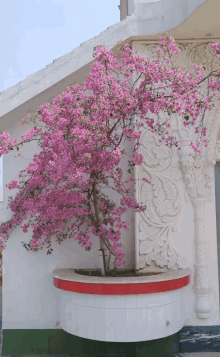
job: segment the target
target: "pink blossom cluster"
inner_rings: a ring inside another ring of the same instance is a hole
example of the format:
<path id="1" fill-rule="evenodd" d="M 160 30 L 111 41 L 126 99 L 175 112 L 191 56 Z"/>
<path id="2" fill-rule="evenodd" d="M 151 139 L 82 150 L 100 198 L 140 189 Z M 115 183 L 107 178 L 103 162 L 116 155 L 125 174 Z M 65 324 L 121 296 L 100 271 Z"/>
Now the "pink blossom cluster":
<path id="1" fill-rule="evenodd" d="M 129 142 L 134 142 L 132 155 L 128 160 L 130 172 L 135 165 L 142 165 L 143 155 L 138 152 L 139 146 L 144 145 L 139 141 L 141 134 L 139 127 L 148 126 L 152 132 L 160 135 L 165 144 L 178 147 L 178 141 L 169 132 L 170 124 L 158 122 L 148 116 L 152 114 L 158 115 L 161 111 L 169 114 L 177 113 L 182 117 L 184 126 L 194 125 L 200 114 L 207 109 L 211 111 L 211 103 L 216 91 L 220 92 L 219 70 L 215 71 L 216 80 L 207 76 L 209 86 L 213 93 L 203 99 L 202 91 L 198 92 L 199 85 L 203 81 L 202 66 L 193 65 L 195 71 L 188 73 L 185 68 L 177 70 L 173 67 L 171 60 L 165 57 L 160 47 L 166 46 L 169 54 L 178 55 L 179 51 L 172 37 L 166 40 L 162 36 L 158 49 L 158 56 L 166 60 L 167 64 L 158 58 L 153 61 L 133 53 L 128 44 L 122 45 L 120 51 L 122 64 L 118 63 L 116 56 L 102 45 L 97 46 L 95 53 L 95 61 L 91 66 L 91 72 L 84 83 L 70 86 L 50 104 L 46 104 L 38 107 L 42 122 L 47 126 L 43 133 L 41 128 L 32 129 L 22 135 L 23 141 L 11 140 L 9 134 L 5 132 L 0 136 L 0 156 L 29 141 L 38 140 L 43 151 L 34 155 L 33 162 L 19 174 L 20 184 L 14 180 L 7 185 L 8 189 L 20 189 L 14 199 L 9 202 L 8 206 L 14 214 L 12 218 L 0 225 L 0 247 L 4 250 L 4 243 L 16 227 L 26 220 L 29 221 L 21 226 L 24 233 L 31 226 L 34 231 L 30 244 L 24 245 L 26 249 L 38 250 L 50 247 L 52 236 L 56 236 L 59 244 L 68 237 L 77 240 L 79 244 L 87 250 L 91 250 L 90 233 L 100 238 L 111 253 L 115 256 L 116 266 L 121 266 L 126 260 L 119 241 L 121 237 L 120 229 L 129 230 L 129 222 L 122 220 L 122 215 L 132 208 L 136 212 L 144 212 L 147 207 L 134 200 L 132 189 L 126 185 L 137 183 L 132 176 L 123 183 L 123 171 L 120 165 L 122 157 L 125 154 L 120 145 L 124 137 Z M 101 184 L 109 188 L 109 179 L 113 180 L 115 190 L 122 196 L 119 207 L 101 192 Z M 135 88 L 128 83 L 134 74 L 143 76 L 140 85 Z M 201 136 L 206 136 L 207 128 L 201 125 Z M 197 152 L 201 153 L 201 148 L 191 143 L 191 147 Z M 220 43 L 211 45 L 214 51 L 218 51 Z M 126 78 L 122 80 L 115 78 L 115 74 Z M 149 179 L 143 178 L 144 183 L 150 183 Z M 20 124 L 25 124 L 24 117 Z M 48 255 L 53 250 L 49 248 Z M 208 139 L 204 139 L 206 146 Z M 88 90 L 93 93 L 88 95 Z"/>

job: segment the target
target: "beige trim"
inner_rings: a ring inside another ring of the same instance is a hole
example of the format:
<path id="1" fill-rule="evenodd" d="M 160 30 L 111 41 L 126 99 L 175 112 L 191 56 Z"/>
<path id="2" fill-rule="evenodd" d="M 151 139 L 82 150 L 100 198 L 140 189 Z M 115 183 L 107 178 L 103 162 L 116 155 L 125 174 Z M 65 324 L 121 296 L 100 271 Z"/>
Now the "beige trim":
<path id="1" fill-rule="evenodd" d="M 120 6 L 119 4 L 120 14 L 120 21 L 124 20 L 127 16 L 128 8 L 128 0 L 120 0 Z"/>

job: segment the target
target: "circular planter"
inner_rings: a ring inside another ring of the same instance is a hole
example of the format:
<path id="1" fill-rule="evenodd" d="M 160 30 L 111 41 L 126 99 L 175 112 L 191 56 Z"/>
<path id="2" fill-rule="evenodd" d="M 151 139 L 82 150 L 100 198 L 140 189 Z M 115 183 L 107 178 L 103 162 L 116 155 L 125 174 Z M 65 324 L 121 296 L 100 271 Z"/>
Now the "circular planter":
<path id="1" fill-rule="evenodd" d="M 183 328 L 185 320 L 182 297 L 182 291 L 190 282 L 191 269 L 170 271 L 150 276 L 120 277 L 111 277 L 80 275 L 73 269 L 56 269 L 52 272 L 53 276 L 53 283 L 61 291 L 61 301 L 60 324 L 65 331 L 71 334 L 84 338 L 101 341 L 116 342 L 133 342 L 144 341 L 163 338 L 176 333 Z"/>

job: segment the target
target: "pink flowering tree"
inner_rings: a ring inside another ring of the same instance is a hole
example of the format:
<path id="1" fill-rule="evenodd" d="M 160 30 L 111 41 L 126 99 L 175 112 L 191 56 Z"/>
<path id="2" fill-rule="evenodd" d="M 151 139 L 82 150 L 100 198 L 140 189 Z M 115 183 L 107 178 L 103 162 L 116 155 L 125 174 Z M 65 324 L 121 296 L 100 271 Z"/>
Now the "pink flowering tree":
<path id="1" fill-rule="evenodd" d="M 139 141 L 141 133 L 140 127 L 147 126 L 151 128 L 152 133 L 159 135 L 166 145 L 179 147 L 176 138 L 169 134 L 169 119 L 163 122 L 158 119 L 157 123 L 150 117 L 152 113 L 158 115 L 160 111 L 165 112 L 170 116 L 175 112 L 182 117 L 184 126 L 195 125 L 200 115 L 214 106 L 213 101 L 220 89 L 220 70 L 213 71 L 203 78 L 203 66 L 193 65 L 194 71 L 189 73 L 183 68 L 178 70 L 174 68 L 171 57 L 179 52 L 172 38 L 161 37 L 156 58 L 150 61 L 138 54 L 136 56 L 127 44 L 120 47 L 121 64 L 118 63 L 116 56 L 102 45 L 97 46 L 94 56 L 96 60 L 91 66 L 91 72 L 82 85 L 75 84 L 69 87 L 50 104 L 39 106 L 37 114 L 45 125 L 45 129 L 35 127 L 22 135 L 23 140 L 11 139 L 7 131 L 0 135 L 0 156 L 7 153 L 32 140 L 37 140 L 42 149 L 40 153 L 34 155 L 33 162 L 19 174 L 20 182 L 13 180 L 6 186 L 10 190 L 16 188 L 20 189 L 13 200 L 10 196 L 8 206 L 13 213 L 12 218 L 0 224 L 0 248 L 5 249 L 5 243 L 14 229 L 19 225 L 24 233 L 31 226 L 33 230 L 32 238 L 29 244 L 22 243 L 27 250 L 47 249 L 47 255 L 52 253 L 51 242 L 52 236 L 56 236 L 59 244 L 68 237 L 77 240 L 81 247 L 90 250 L 92 245 L 90 238 L 91 233 L 99 238 L 105 274 L 109 273 L 111 256 L 115 256 L 114 267 L 120 267 L 126 260 L 119 241 L 121 237 L 121 229 L 127 231 L 131 228 L 129 222 L 122 220 L 122 215 L 132 208 L 136 212 L 144 212 L 147 207 L 134 200 L 131 185 L 135 183 L 132 172 L 135 165 L 142 165 L 143 157 L 137 150 L 143 144 Z M 123 139 L 133 144 L 133 154 L 128 159 L 130 178 L 123 182 L 123 172 L 120 165 L 122 158 L 127 153 L 120 148 Z M 196 153 L 200 153 L 203 145 L 207 146 L 206 129 L 202 121 L 194 128 L 201 136 L 196 146 L 190 143 Z M 113 189 L 121 195 L 120 207 L 101 192 L 104 187 Z M 207 81 L 208 96 L 203 95 L 198 89 L 203 81 Z M 28 115 L 22 119 L 21 124 L 35 123 L 36 117 Z M 210 45 L 219 60 L 220 43 Z M 169 58 L 164 55 L 163 48 L 168 50 Z M 135 88 L 140 78 L 141 84 Z M 113 180 L 113 187 L 108 183 Z M 103 253 L 108 250 L 108 257 Z"/>

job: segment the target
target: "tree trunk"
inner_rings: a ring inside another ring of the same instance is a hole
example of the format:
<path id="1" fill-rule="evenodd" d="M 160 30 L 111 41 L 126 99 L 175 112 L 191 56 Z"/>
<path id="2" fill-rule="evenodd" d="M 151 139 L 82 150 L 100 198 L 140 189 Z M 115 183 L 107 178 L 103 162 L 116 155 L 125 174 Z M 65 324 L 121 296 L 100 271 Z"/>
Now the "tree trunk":
<path id="1" fill-rule="evenodd" d="M 99 252 L 101 264 L 101 271 L 103 276 L 107 275 L 106 274 L 107 267 L 106 266 L 106 249 L 103 242 L 101 238 L 99 238 L 100 246 Z"/>

